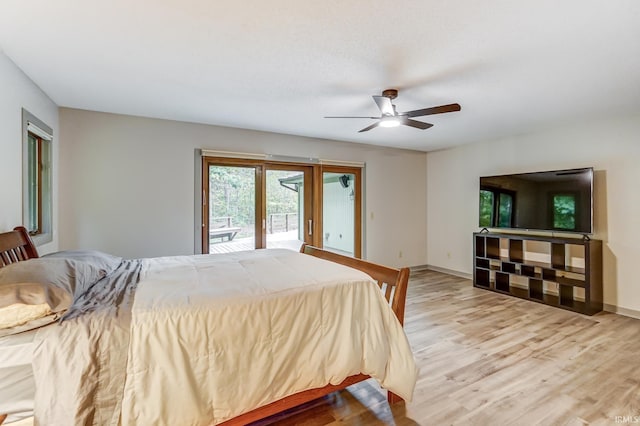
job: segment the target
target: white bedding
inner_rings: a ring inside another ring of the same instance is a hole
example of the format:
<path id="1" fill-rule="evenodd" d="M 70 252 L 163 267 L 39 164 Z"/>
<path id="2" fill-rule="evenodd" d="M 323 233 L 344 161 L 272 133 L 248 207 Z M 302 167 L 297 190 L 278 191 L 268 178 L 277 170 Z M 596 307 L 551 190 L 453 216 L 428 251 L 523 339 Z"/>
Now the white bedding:
<path id="1" fill-rule="evenodd" d="M 38 329 L 11 335 L 0 337 L 0 413 L 10 414 L 5 422 L 13 422 L 33 415 L 35 387 L 31 363 L 35 346 L 34 339 Z"/>
<path id="2" fill-rule="evenodd" d="M 217 255 L 187 256 L 146 259 L 131 311 L 130 336 L 125 339 L 108 329 L 118 321 L 80 317 L 55 328 L 58 335 L 47 338 L 40 356 L 57 369 L 35 368 L 42 380 L 36 404 L 36 419 L 72 424 L 176 425 L 200 425 L 217 423 L 299 391 L 339 383 L 348 376 L 363 373 L 378 379 L 384 387 L 406 399 L 411 399 L 417 373 L 415 362 L 404 332 L 377 286 L 367 275 L 357 270 L 292 251 L 273 249 Z M 126 358 L 119 359 L 112 340 L 105 346 L 105 332 L 116 336 L 115 342 L 127 342 Z M 83 391 L 82 384 L 88 377 L 104 384 L 108 391 Z M 110 358 L 118 365 L 126 365 L 125 369 L 112 372 Z M 78 354 L 62 350 L 70 346 L 78 347 Z M 88 348 L 97 347 L 98 354 L 87 356 Z"/>

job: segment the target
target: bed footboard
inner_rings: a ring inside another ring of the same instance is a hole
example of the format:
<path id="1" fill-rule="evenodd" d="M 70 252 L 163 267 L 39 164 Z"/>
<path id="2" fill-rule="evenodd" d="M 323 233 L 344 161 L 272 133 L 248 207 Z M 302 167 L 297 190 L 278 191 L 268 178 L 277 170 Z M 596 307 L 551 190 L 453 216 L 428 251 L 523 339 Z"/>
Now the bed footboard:
<path id="1" fill-rule="evenodd" d="M 403 268 L 397 269 L 358 259 L 326 251 L 310 245 L 303 244 L 299 252 L 338 263 L 363 271 L 373 278 L 384 293 L 385 297 L 390 304 L 400 323 L 404 324 L 404 316 L 406 296 L 409 274 L 409 268 Z"/>

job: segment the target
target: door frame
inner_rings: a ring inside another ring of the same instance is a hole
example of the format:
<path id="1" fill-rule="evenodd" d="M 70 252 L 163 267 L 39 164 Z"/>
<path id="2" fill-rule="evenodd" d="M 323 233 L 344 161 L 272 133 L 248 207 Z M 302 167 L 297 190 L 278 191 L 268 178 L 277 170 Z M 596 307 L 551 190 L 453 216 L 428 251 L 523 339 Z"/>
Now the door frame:
<path id="1" fill-rule="evenodd" d="M 353 174 L 355 178 L 354 187 L 355 191 L 354 206 L 354 258 L 362 258 L 363 229 L 362 210 L 364 185 L 362 181 L 363 171 L 362 167 L 324 164 L 312 164 L 301 162 L 288 162 L 201 155 L 201 162 L 201 237 L 201 254 L 209 253 L 209 208 L 208 204 L 209 184 L 209 166 L 251 167 L 255 169 L 255 249 L 266 248 L 266 170 L 301 170 L 305 173 L 304 186 L 305 195 L 304 200 L 304 224 L 312 224 L 304 232 L 304 242 L 322 248 L 323 244 L 323 228 L 322 224 L 323 202 L 323 172 Z"/>

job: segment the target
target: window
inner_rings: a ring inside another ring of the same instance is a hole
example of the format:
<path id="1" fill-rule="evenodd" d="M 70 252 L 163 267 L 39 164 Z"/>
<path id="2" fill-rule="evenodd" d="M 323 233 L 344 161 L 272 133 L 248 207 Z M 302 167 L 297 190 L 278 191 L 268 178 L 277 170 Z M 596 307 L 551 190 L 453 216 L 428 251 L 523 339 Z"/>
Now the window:
<path id="1" fill-rule="evenodd" d="M 479 226 L 484 227 L 500 227 L 509 228 L 513 226 L 514 206 L 514 193 L 511 191 L 493 188 L 481 188 L 480 193 L 480 217 Z"/>
<path id="2" fill-rule="evenodd" d="M 509 193 L 501 192 L 499 194 L 498 213 L 499 211 L 498 220 L 498 227 L 512 227 L 513 205 L 513 195 Z"/>
<path id="3" fill-rule="evenodd" d="M 52 172 L 51 168 L 52 148 L 52 129 L 27 111 L 23 109 L 23 219 L 24 225 L 32 236 L 37 245 L 52 241 Z"/>
<path id="4" fill-rule="evenodd" d="M 484 227 L 492 227 L 494 222 L 493 218 L 494 216 L 494 193 L 489 190 L 480 190 L 480 217 L 479 226 Z"/>
<path id="5" fill-rule="evenodd" d="M 552 198 L 553 204 L 553 229 L 570 230 L 576 230 L 576 195 L 572 194 L 554 194 Z"/>

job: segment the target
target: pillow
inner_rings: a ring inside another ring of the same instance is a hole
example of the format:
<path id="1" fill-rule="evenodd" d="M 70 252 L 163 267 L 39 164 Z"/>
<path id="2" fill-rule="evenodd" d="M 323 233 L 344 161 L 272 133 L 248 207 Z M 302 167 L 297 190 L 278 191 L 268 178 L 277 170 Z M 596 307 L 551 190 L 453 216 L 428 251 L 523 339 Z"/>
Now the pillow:
<path id="1" fill-rule="evenodd" d="M 0 338 L 11 335 L 20 333 L 51 324 L 60 318 L 60 314 L 54 314 L 47 303 L 35 305 L 20 304 L 18 303 L 0 309 Z"/>
<path id="2" fill-rule="evenodd" d="M 33 305 L 47 303 L 53 312 L 60 312 L 68 308 L 73 301 L 74 297 L 84 292 L 92 285 L 107 275 L 106 270 L 86 262 L 60 257 L 43 257 L 17 262 L 0 268 L 0 308 L 9 306 L 18 303 Z"/>
<path id="3" fill-rule="evenodd" d="M 42 256 L 45 258 L 62 258 L 90 263 L 93 267 L 104 270 L 106 275 L 108 275 L 112 272 L 119 266 L 123 259 L 122 258 L 98 251 L 94 250 L 69 250 L 65 251 L 60 251 Z"/>
<path id="4" fill-rule="evenodd" d="M 0 309 L 0 330 L 20 326 L 49 315 L 52 313 L 49 305 L 45 303 L 41 304 L 31 305 L 17 303 Z"/>

